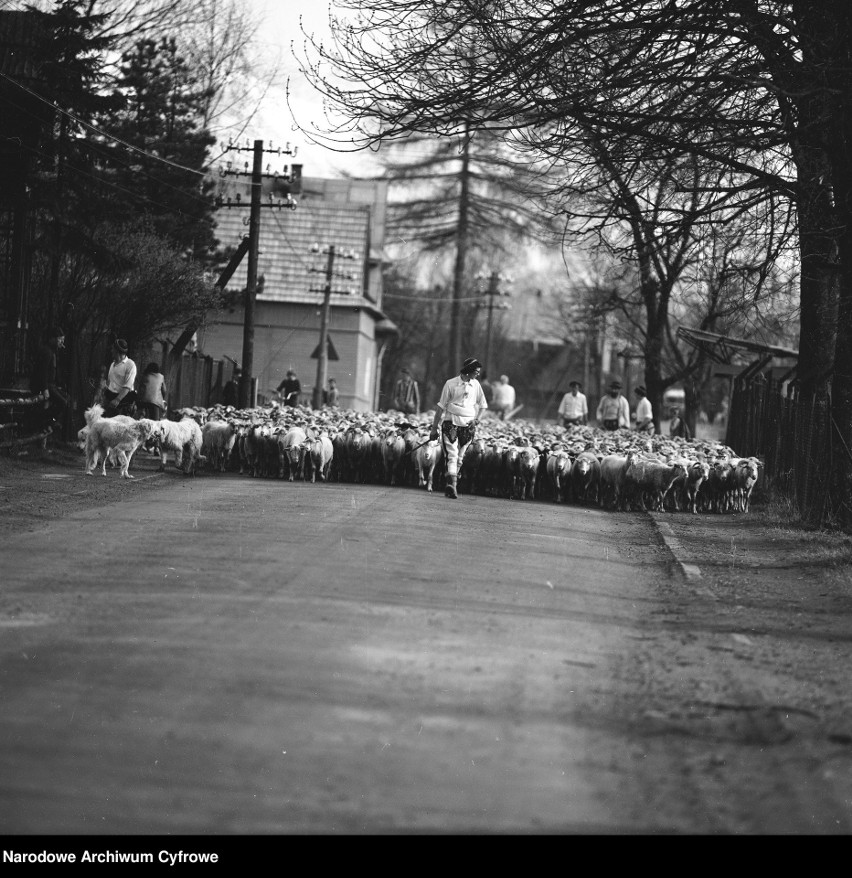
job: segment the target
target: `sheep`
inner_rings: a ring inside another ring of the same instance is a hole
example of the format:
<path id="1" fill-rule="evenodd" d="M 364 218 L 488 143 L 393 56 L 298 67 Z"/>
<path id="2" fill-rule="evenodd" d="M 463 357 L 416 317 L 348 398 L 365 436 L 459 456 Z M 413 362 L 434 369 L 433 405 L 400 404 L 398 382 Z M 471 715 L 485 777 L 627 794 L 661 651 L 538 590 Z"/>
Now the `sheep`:
<path id="1" fill-rule="evenodd" d="M 234 425 L 227 421 L 207 420 L 202 428 L 202 453 L 207 459 L 213 472 L 225 472 L 233 448 L 236 440 L 236 431 Z"/>
<path id="2" fill-rule="evenodd" d="M 317 477 L 324 482 L 328 481 L 329 474 L 334 454 L 333 443 L 327 433 L 323 432 L 319 437 L 313 440 L 308 440 L 308 453 L 305 458 L 306 463 L 310 463 L 311 476 L 310 481 L 314 483 Z"/>
<path id="3" fill-rule="evenodd" d="M 429 440 L 414 451 L 414 461 L 419 487 L 425 487 L 428 492 L 432 492 L 435 471 L 441 460 L 442 450 L 440 440 Z"/>
<path id="4" fill-rule="evenodd" d="M 385 483 L 392 486 L 396 485 L 403 462 L 406 445 L 405 439 L 399 433 L 389 432 L 378 440 L 381 459 L 382 472 Z"/>
<path id="5" fill-rule="evenodd" d="M 476 438 L 471 441 L 466 450 L 460 472 L 460 481 L 468 493 L 475 494 L 481 488 L 482 466 L 487 447 L 484 439 Z"/>
<path id="6" fill-rule="evenodd" d="M 750 497 L 758 478 L 760 461 L 756 458 L 746 458 L 738 461 L 733 471 L 731 479 L 733 494 L 733 508 L 746 514 L 749 510 Z"/>
<path id="7" fill-rule="evenodd" d="M 547 458 L 545 466 L 547 475 L 554 493 L 554 499 L 557 503 L 567 501 L 571 483 L 572 460 L 567 451 L 560 450 L 550 454 Z"/>
<path id="8" fill-rule="evenodd" d="M 645 502 L 649 500 L 653 511 L 663 512 L 666 495 L 678 479 L 686 476 L 686 469 L 682 463 L 666 464 L 653 459 L 634 460 L 625 475 L 625 492 L 631 492 L 633 498 L 642 510 L 646 510 Z"/>
<path id="9" fill-rule="evenodd" d="M 298 426 L 294 426 L 285 431 L 279 432 L 275 438 L 278 461 L 278 477 L 283 478 L 287 476 L 289 481 L 294 481 L 296 476 L 302 477 L 303 471 L 305 451 L 307 447 L 308 438 L 304 429 Z"/>
<path id="10" fill-rule="evenodd" d="M 635 458 L 635 453 L 631 451 L 627 455 L 611 454 L 604 456 L 600 463 L 600 483 L 599 504 L 603 508 L 610 503 L 615 510 L 624 510 L 624 504 L 623 491 L 625 474 Z"/>
<path id="11" fill-rule="evenodd" d="M 601 468 L 599 459 L 593 452 L 587 450 L 578 454 L 574 460 L 571 470 L 571 493 L 576 501 L 584 503 L 597 501 L 600 486 Z"/>
<path id="12" fill-rule="evenodd" d="M 698 510 L 698 500 L 702 487 L 706 484 L 709 477 L 710 467 L 707 462 L 697 460 L 689 463 L 686 472 L 686 476 L 681 493 L 685 507 L 695 514 Z"/>
<path id="13" fill-rule="evenodd" d="M 715 460 L 711 467 L 707 481 L 708 487 L 708 506 L 711 512 L 724 513 L 730 511 L 731 505 L 730 491 L 732 484 L 732 478 L 734 467 L 729 459 Z"/>
<path id="14" fill-rule="evenodd" d="M 369 433 L 360 428 L 350 428 L 346 434 L 347 480 L 357 483 L 365 483 L 367 479 L 369 468 L 372 437 Z"/>
<path id="15" fill-rule="evenodd" d="M 537 477 L 540 458 L 538 450 L 533 447 L 519 447 L 513 474 L 513 494 L 522 500 L 528 499 L 535 499 L 535 485 Z"/>
<path id="16" fill-rule="evenodd" d="M 264 447 L 263 426 L 259 424 L 248 424 L 242 437 L 241 452 L 241 461 L 245 462 L 246 469 L 252 477 L 259 477 L 261 473 L 262 458 Z"/>

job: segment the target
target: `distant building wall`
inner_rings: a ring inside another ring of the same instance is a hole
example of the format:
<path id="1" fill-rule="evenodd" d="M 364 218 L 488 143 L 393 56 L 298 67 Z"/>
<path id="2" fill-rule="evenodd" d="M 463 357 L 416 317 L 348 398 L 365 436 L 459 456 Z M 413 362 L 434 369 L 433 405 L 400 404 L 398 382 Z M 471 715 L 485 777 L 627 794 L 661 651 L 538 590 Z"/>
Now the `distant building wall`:
<path id="1" fill-rule="evenodd" d="M 387 183 L 382 182 L 335 180 L 304 177 L 296 211 L 263 208 L 260 218 L 258 277 L 263 283 L 256 296 L 252 375 L 257 379 L 258 393 L 268 399 L 290 368 L 296 372 L 302 387 L 302 402 L 310 403 L 316 381 L 318 360 L 312 356 L 318 345 L 328 254 L 311 252 L 315 243 L 323 251 L 333 244 L 336 252 L 328 334 L 338 358 L 328 360 L 327 377 L 337 380 L 341 407 L 368 411 L 376 407 L 377 369 L 387 334 L 397 330 L 381 311 Z M 243 360 L 243 309 L 239 293 L 246 287 L 247 265 L 245 258 L 227 285 L 235 294 L 239 307 L 209 315 L 211 324 L 199 333 L 199 346 L 204 354 Z M 225 206 L 217 212 L 217 235 L 223 245 L 235 246 L 247 232 L 249 188 L 247 183 L 229 182 L 221 188 Z M 355 251 L 356 259 L 343 258 L 346 251 Z"/>
<path id="2" fill-rule="evenodd" d="M 295 371 L 302 387 L 302 402 L 309 403 L 316 380 L 317 359 L 311 356 L 319 345 L 320 315 L 318 306 L 291 303 L 257 302 L 255 314 L 254 354 L 254 374 L 258 382 L 258 393 L 268 399 L 290 368 Z M 375 321 L 365 308 L 349 306 L 332 308 L 328 333 L 339 360 L 329 360 L 327 374 L 336 380 L 341 396 L 340 406 L 360 411 L 372 409 L 376 343 L 374 331 Z M 218 315 L 217 322 L 198 332 L 199 346 L 203 353 L 231 357 L 239 362 L 242 354 L 243 338 L 243 310 L 237 309 Z"/>

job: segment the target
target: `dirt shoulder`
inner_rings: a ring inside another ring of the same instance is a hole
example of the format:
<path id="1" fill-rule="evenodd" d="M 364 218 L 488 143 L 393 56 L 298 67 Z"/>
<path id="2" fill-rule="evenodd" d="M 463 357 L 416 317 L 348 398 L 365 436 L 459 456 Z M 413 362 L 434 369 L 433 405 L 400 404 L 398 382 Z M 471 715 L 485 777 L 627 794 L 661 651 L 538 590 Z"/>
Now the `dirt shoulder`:
<path id="1" fill-rule="evenodd" d="M 32 446 L 15 455 L 0 455 L 0 534 L 18 531 L 34 530 L 79 510 L 101 506 L 146 491 L 164 488 L 182 476 L 178 471 L 158 473 L 158 458 L 143 451 L 134 455 L 130 469 L 133 479 L 120 479 L 117 469 L 107 465 L 107 476 L 85 474 L 83 452 L 72 443 L 51 443 L 47 449 Z"/>

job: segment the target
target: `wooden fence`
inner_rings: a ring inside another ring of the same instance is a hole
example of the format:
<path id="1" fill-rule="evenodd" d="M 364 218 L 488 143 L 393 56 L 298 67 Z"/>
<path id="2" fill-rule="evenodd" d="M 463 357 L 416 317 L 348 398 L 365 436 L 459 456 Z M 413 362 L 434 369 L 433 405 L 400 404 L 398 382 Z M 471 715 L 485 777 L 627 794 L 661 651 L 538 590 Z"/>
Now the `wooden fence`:
<path id="1" fill-rule="evenodd" d="M 800 401 L 794 386 L 786 388 L 761 375 L 757 380 L 735 385 L 732 394 L 726 442 L 738 455 L 759 457 L 764 463 L 763 477 L 767 488 L 780 492 L 804 519 L 816 523 L 826 523 L 836 514 L 831 507 L 830 479 L 833 470 L 832 455 L 830 402 L 828 398 Z"/>

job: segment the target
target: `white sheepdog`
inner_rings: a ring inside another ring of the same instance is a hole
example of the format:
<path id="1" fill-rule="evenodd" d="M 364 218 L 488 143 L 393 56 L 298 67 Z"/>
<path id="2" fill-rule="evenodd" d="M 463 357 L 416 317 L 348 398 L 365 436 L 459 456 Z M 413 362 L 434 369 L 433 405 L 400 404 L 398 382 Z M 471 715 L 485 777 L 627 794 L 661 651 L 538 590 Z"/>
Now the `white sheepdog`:
<path id="1" fill-rule="evenodd" d="M 173 453 L 175 457 L 175 465 L 182 468 L 183 472 L 188 475 L 194 475 L 197 462 L 205 459 L 201 453 L 203 441 L 201 427 L 192 417 L 184 417 L 179 422 L 168 420 L 153 421 L 153 435 L 159 448 L 161 461 L 160 466 L 161 471 L 165 469 L 169 453 Z"/>
<path id="2" fill-rule="evenodd" d="M 101 467 L 101 474 L 105 476 L 107 458 L 112 456 L 118 460 L 120 467 L 120 476 L 126 478 L 134 478 L 129 472 L 129 465 L 133 455 L 140 446 L 152 436 L 154 422 L 147 419 L 136 420 L 122 416 L 104 419 L 102 406 L 96 404 L 85 412 L 86 425 L 77 435 L 81 439 L 85 430 L 85 472 L 91 476 L 100 461 Z"/>

